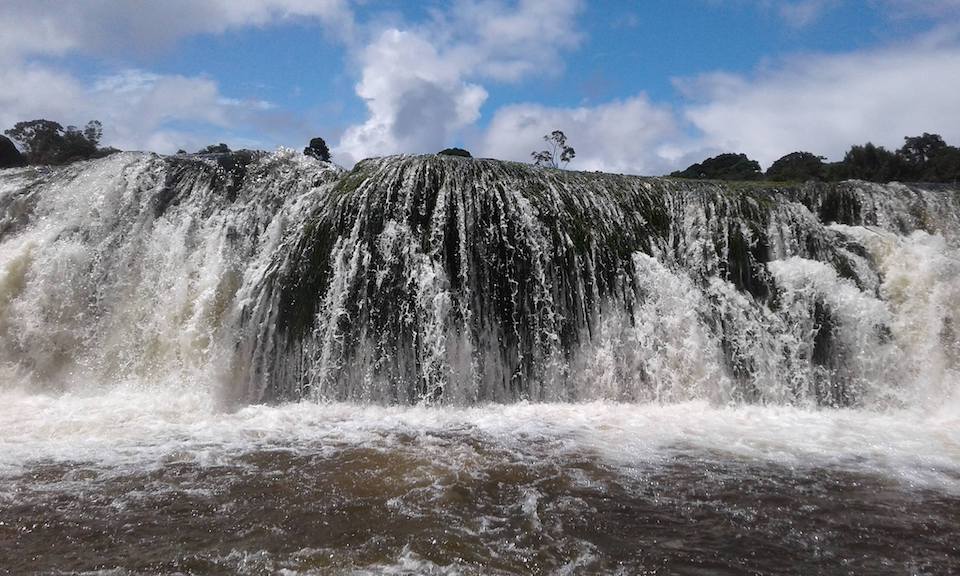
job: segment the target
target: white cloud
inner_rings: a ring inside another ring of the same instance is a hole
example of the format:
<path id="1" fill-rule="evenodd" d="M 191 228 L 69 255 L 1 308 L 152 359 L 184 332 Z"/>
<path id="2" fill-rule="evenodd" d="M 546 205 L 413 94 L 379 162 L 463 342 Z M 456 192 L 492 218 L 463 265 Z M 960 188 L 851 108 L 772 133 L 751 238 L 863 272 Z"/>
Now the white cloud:
<path id="1" fill-rule="evenodd" d="M 92 0 L 69 2 L 57 0 L 5 0 L 0 7 L 0 52 L 0 59 L 33 55 L 62 55 L 75 52 L 105 54 L 113 56 L 154 50 L 168 46 L 179 38 L 202 33 L 216 33 L 247 26 L 259 26 L 294 18 L 312 18 L 326 25 L 331 32 L 341 37 L 350 37 L 354 30 L 354 21 L 347 0 L 165 0 L 161 2 L 131 2 L 124 0 Z"/>
<path id="2" fill-rule="evenodd" d="M 445 34 L 450 52 L 456 55 L 464 68 L 479 75 L 502 81 L 517 81 L 527 75 L 559 72 L 562 68 L 560 52 L 577 46 L 582 38 L 576 27 L 576 17 L 582 8 L 580 0 L 519 0 L 513 3 L 496 0 L 472 1 L 460 0 L 447 15 L 436 15 L 429 27 L 432 35 L 439 31 L 448 30 Z"/>
<path id="3" fill-rule="evenodd" d="M 936 131 L 953 143 L 960 143 L 960 33 L 947 16 L 960 15 L 960 0 L 870 0 L 874 8 L 885 9 L 888 18 L 940 18 L 928 31 L 902 46 L 837 55 L 801 55 L 769 64 L 752 75 L 715 73 L 676 82 L 684 98 L 673 106 L 652 102 L 642 94 L 587 107 L 553 107 L 524 102 L 496 109 L 486 130 L 477 129 L 490 89 L 496 83 L 526 81 L 563 72 L 563 54 L 580 44 L 577 17 L 583 6 L 580 0 L 462 0 L 430 10 L 422 23 L 356 24 L 347 0 L 170 0 L 165 2 L 6 0 L 0 10 L 0 128 L 20 120 L 44 117 L 78 125 L 95 118 L 104 121 L 106 145 L 169 152 L 181 147 L 193 150 L 216 140 L 260 146 L 249 134 L 259 131 L 279 140 L 303 138 L 304 120 L 263 100 L 243 101 L 222 92 L 214 78 L 164 75 L 133 68 L 88 81 L 55 66 L 59 55 L 114 53 L 119 61 L 137 61 L 128 55 L 164 47 L 185 36 L 304 19 L 313 21 L 345 43 L 360 72 L 355 92 L 367 105 L 367 119 L 345 129 L 334 156 L 345 165 L 364 157 L 401 152 L 431 152 L 464 139 L 478 154 L 528 162 L 530 152 L 543 146 L 542 135 L 561 128 L 578 152 L 573 168 L 647 174 L 663 173 L 723 151 L 745 152 L 766 165 L 781 155 L 801 148 L 837 159 L 852 144 L 869 141 L 897 148 L 905 135 Z M 798 27 L 810 24 L 841 0 L 759 0 Z"/>
<path id="4" fill-rule="evenodd" d="M 193 140 L 188 133 L 178 133 L 165 128 L 170 122 L 187 122 L 201 126 L 205 125 L 227 130 L 246 113 L 255 110 L 255 106 L 247 108 L 222 96 L 216 83 L 212 79 L 171 75 L 158 75 L 135 70 L 130 70 L 98 80 L 87 94 L 91 114 L 104 122 L 106 136 L 112 144 L 123 149 L 145 148 L 162 152 L 172 152 L 178 148 L 190 146 L 193 142 L 173 142 L 176 137 Z"/>
<path id="5" fill-rule="evenodd" d="M 672 111 L 668 107 L 655 105 L 641 95 L 622 101 L 616 101 L 593 107 L 553 108 L 530 104 L 509 106 L 498 110 L 479 144 L 480 155 L 529 162 L 531 151 L 543 149 L 543 136 L 558 128 L 564 132 L 577 154 L 570 167 L 582 170 L 597 170 L 611 172 L 649 174 L 662 173 L 675 165 L 683 152 L 675 143 L 681 140 Z"/>
<path id="6" fill-rule="evenodd" d="M 186 138 L 190 132 L 222 133 L 238 126 L 238 119 L 250 119 L 253 125 L 263 128 L 270 102 L 240 102 L 221 92 L 211 78 L 152 74 L 142 71 L 125 71 L 89 84 L 36 58 L 82 54 L 136 61 L 143 53 L 168 47 L 182 37 L 309 18 L 321 24 L 331 37 L 344 42 L 362 70 L 355 92 L 368 106 L 368 117 L 363 123 L 347 128 L 336 151 L 339 160 L 347 163 L 374 154 L 432 151 L 459 137 L 460 132 L 477 121 L 488 94 L 482 82 L 509 82 L 562 70 L 561 51 L 576 46 L 581 39 L 575 28 L 575 16 L 582 8 L 581 0 L 460 0 L 451 6 L 429 10 L 425 21 L 375 31 L 355 23 L 349 0 L 173 0 L 131 3 L 120 0 L 91 0 L 65 3 L 54 0 L 9 0 L 0 5 L 0 61 L 5 61 L 5 85 L 32 86 L 29 91 L 15 88 L 3 96 L 0 120 L 7 122 L 41 116 L 77 123 L 90 116 L 105 122 L 105 142 L 120 147 L 171 149 L 178 138 Z M 200 130 L 177 130 L 171 126 L 179 122 L 201 124 Z"/>
<path id="7" fill-rule="evenodd" d="M 210 143 L 210 134 L 227 132 L 262 111 L 263 102 L 244 102 L 225 98 L 214 81 L 207 78 L 155 74 L 138 70 L 130 70 L 100 78 L 87 86 L 68 74 L 43 67 L 29 65 L 21 67 L 8 67 L 0 71 L 0 84 L 10 88 L 0 92 L 0 125 L 8 127 L 21 120 L 45 117 L 65 123 L 83 124 L 92 119 L 102 120 L 104 127 L 104 143 L 124 149 L 142 149 L 171 153 L 181 147 L 191 149 Z M 191 124 L 192 130 L 174 130 L 168 125 L 179 122 Z"/>
<path id="8" fill-rule="evenodd" d="M 474 143 L 482 155 L 529 162 L 530 152 L 542 148 L 542 136 L 556 129 L 563 130 L 578 153 L 570 168 L 644 174 L 662 174 L 722 152 L 742 152 L 766 165 L 785 154 L 801 149 L 839 160 L 850 146 L 870 141 L 894 149 L 902 145 L 903 137 L 929 132 L 940 133 L 949 143 L 960 144 L 960 47 L 953 35 L 924 36 L 909 45 L 837 55 L 802 55 L 768 65 L 750 76 L 717 72 L 675 82 L 683 98 L 677 109 L 652 103 L 642 96 L 591 107 L 554 108 L 531 104 L 508 106 L 497 111 L 487 131 Z"/>
<path id="9" fill-rule="evenodd" d="M 480 107 L 487 97 L 486 91 L 478 85 L 467 83 L 462 78 L 462 68 L 454 58 L 440 55 L 433 45 L 417 34 L 393 29 L 383 32 L 379 39 L 367 48 L 363 56 L 364 65 L 362 78 L 356 89 L 358 95 L 367 103 L 369 117 L 363 124 L 351 127 L 345 133 L 335 151 L 339 161 L 349 164 L 371 155 L 401 152 L 428 152 L 447 141 L 458 130 L 478 120 Z"/>
<path id="10" fill-rule="evenodd" d="M 955 96 L 960 90 L 960 49 L 956 46 L 922 46 L 904 46 L 869 52 L 798 57 L 781 63 L 778 68 L 761 71 L 752 77 L 716 74 L 681 82 L 680 86 L 687 95 L 695 99 L 685 110 L 684 117 L 702 133 L 701 146 L 745 153 L 766 165 L 784 154 L 797 150 L 806 150 L 838 159 L 850 145 L 870 141 L 893 148 L 900 147 L 904 137 L 926 131 L 939 133 L 950 142 L 960 142 L 960 100 Z"/>
<path id="11" fill-rule="evenodd" d="M 823 13 L 838 2 L 835 0 L 795 0 L 797 1 L 781 2 L 778 9 L 782 19 L 795 28 L 801 28 L 810 25 L 821 17 Z"/>
<path id="12" fill-rule="evenodd" d="M 259 26 L 290 20 L 314 19 L 339 40 L 351 40 L 356 28 L 347 0 L 166 0 L 162 2 L 129 2 L 121 0 L 88 0 L 81 2 L 62 2 L 54 0 L 4 0 L 0 5 L 0 103 L 0 129 L 11 126 L 18 121 L 42 117 L 66 123 L 84 123 L 92 118 L 104 122 L 104 143 L 126 149 L 145 149 L 167 152 L 204 145 L 247 124 L 262 124 L 257 115 L 265 115 L 274 105 L 263 100 L 242 101 L 221 93 L 217 83 L 210 78 L 155 74 L 140 70 L 128 70 L 86 82 L 50 63 L 49 57 L 83 54 L 129 60 L 142 53 L 164 48 L 184 36 L 207 33 L 215 34 L 242 27 Z M 178 123 L 191 128 L 175 128 Z"/>
<path id="13" fill-rule="evenodd" d="M 9 127 L 18 121 L 42 117 L 55 118 L 73 117 L 75 103 L 84 90 L 81 84 L 70 75 L 41 66 L 33 65 L 2 65 L 0 69 L 0 86 L 4 86 L 0 93 L 0 127 Z"/>
<path id="14" fill-rule="evenodd" d="M 952 16 L 960 15 L 960 0 L 872 0 L 876 3 L 879 2 L 882 8 L 885 8 L 890 16 L 897 17 L 913 17 L 917 16 L 937 18 L 954 15 Z"/>
<path id="15" fill-rule="evenodd" d="M 358 56 L 363 71 L 355 93 L 367 103 L 368 117 L 363 123 L 348 128 L 334 150 L 335 158 L 348 165 L 364 157 L 402 152 L 433 152 L 447 145 L 464 129 L 478 120 L 488 92 L 479 82 L 489 80 L 497 82 L 514 81 L 534 75 L 556 73 L 562 68 L 559 57 L 561 51 L 576 45 L 580 41 L 573 22 L 582 5 L 578 0 L 521 0 L 514 2 L 488 0 L 475 2 L 460 1 L 446 11 L 433 13 L 431 19 L 422 25 L 404 28 L 392 27 L 381 32 Z"/>
<path id="16" fill-rule="evenodd" d="M 941 20 L 938 25 L 947 24 L 946 18 L 960 16 L 960 0 L 868 0 L 864 1 L 842 0 L 704 0 L 716 6 L 722 6 L 726 4 L 753 4 L 763 11 L 774 13 L 790 27 L 798 29 L 813 25 L 834 10 L 844 5 L 853 5 L 861 11 L 872 10 L 877 11 L 883 17 L 890 20 L 915 19 L 930 19 Z"/>

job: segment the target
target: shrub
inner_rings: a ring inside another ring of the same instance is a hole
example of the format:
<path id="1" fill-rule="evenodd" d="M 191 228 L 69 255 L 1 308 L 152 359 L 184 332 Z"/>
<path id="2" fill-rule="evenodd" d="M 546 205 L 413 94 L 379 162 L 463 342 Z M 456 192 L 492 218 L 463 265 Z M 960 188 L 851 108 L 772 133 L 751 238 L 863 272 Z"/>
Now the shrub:
<path id="1" fill-rule="evenodd" d="M 759 163 L 750 159 L 744 154 L 725 153 L 705 160 L 701 163 L 694 164 L 682 171 L 677 171 L 669 174 L 673 177 L 692 179 L 746 180 L 755 180 L 761 175 L 761 169 Z"/>
<path id="2" fill-rule="evenodd" d="M 455 148 L 447 148 L 438 152 L 438 155 L 453 156 L 469 158 L 473 158 L 470 152 L 464 149 L 453 147 Z"/>
<path id="3" fill-rule="evenodd" d="M 825 166 L 822 158 L 811 153 L 798 151 L 786 155 L 775 161 L 766 172 L 766 178 L 775 181 L 796 181 L 823 180 L 825 176 Z"/>
<path id="4" fill-rule="evenodd" d="M 308 147 L 305 148 L 303 152 L 305 155 L 310 156 L 322 161 L 329 162 L 331 159 L 331 155 L 328 147 L 323 138 L 317 137 L 311 139 Z"/>

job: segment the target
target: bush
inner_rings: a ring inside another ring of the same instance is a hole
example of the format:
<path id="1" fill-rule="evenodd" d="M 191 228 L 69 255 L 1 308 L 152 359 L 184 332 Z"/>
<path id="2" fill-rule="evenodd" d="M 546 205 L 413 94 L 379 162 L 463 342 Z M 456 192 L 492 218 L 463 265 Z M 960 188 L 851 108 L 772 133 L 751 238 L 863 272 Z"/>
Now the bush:
<path id="1" fill-rule="evenodd" d="M 103 152 L 98 146 L 102 133 L 102 124 L 95 120 L 89 122 L 82 130 L 74 126 L 68 126 L 65 130 L 59 123 L 43 119 L 17 123 L 12 129 L 4 132 L 22 145 L 25 150 L 25 156 L 28 164 L 64 164 L 80 160 L 101 157 Z"/>
<path id="2" fill-rule="evenodd" d="M 784 156 L 773 163 L 767 171 L 765 175 L 767 179 L 775 181 L 796 181 L 801 182 L 811 180 L 824 180 L 826 167 L 823 162 L 823 158 L 808 152 L 801 152 L 797 151 Z"/>
<path id="3" fill-rule="evenodd" d="M 960 182 L 960 148 L 950 146 L 946 146 L 933 154 L 927 163 L 924 174 L 924 179 L 935 182 L 951 182 L 955 183 Z"/>
<path id="4" fill-rule="evenodd" d="M 198 151 L 197 154 L 220 154 L 232 152 L 229 146 L 224 143 L 220 143 L 215 145 L 210 145 Z"/>
<path id="5" fill-rule="evenodd" d="M 846 153 L 842 162 L 845 178 L 850 178 L 878 182 L 888 182 L 900 179 L 908 173 L 908 168 L 904 161 L 894 153 L 868 142 L 862 146 L 854 146 Z"/>
<path id="6" fill-rule="evenodd" d="M 322 161 L 329 162 L 331 159 L 331 155 L 328 147 L 323 138 L 317 137 L 310 140 L 309 146 L 304 149 L 303 153 L 308 156 L 310 156 Z"/>
<path id="7" fill-rule="evenodd" d="M 744 154 L 725 153 L 705 160 L 701 163 L 694 164 L 682 171 L 672 172 L 670 176 L 679 178 L 696 179 L 743 180 L 756 180 L 761 174 L 761 169 L 759 163 L 750 159 Z"/>
<path id="8" fill-rule="evenodd" d="M 472 156 L 470 152 L 464 149 L 458 148 L 447 148 L 440 151 L 437 155 L 455 156 L 459 157 L 472 158 Z"/>

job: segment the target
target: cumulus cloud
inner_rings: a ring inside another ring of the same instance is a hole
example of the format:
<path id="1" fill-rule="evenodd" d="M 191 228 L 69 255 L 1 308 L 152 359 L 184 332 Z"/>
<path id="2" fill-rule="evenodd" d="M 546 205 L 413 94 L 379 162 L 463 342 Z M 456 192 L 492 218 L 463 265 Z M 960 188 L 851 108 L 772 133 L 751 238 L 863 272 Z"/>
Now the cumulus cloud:
<path id="1" fill-rule="evenodd" d="M 117 62 L 137 62 L 130 54 L 163 48 L 186 36 L 305 19 L 317 23 L 345 45 L 359 72 L 355 92 L 367 106 L 364 120 L 346 128 L 334 151 L 337 161 L 348 165 L 364 157 L 401 152 L 431 152 L 463 140 L 479 154 L 528 162 L 530 152 L 543 146 L 542 136 L 557 128 L 565 131 L 578 154 L 572 168 L 646 174 L 664 173 L 723 151 L 745 152 L 767 165 L 782 154 L 801 149 L 837 158 L 852 144 L 869 141 L 897 148 L 905 135 L 938 131 L 950 142 L 960 142 L 960 105 L 954 96 L 960 89 L 960 30 L 938 21 L 908 44 L 845 54 L 802 55 L 769 63 L 753 74 L 712 73 L 676 81 L 681 97 L 671 105 L 651 101 L 642 93 L 596 105 L 560 107 L 521 102 L 494 110 L 485 128 L 480 128 L 489 94 L 495 86 L 561 74 L 564 55 L 582 42 L 576 19 L 583 8 L 581 0 L 461 0 L 428 8 L 422 21 L 381 25 L 377 15 L 358 25 L 347 0 L 171 0 L 163 2 L 8 0 L 0 6 L 0 124 L 4 128 L 20 120 L 44 117 L 78 125 L 95 118 L 104 121 L 106 145 L 170 152 L 178 148 L 195 149 L 222 138 L 234 145 L 261 146 L 256 132 L 284 142 L 304 139 L 305 123 L 292 111 L 273 108 L 271 102 L 238 100 L 223 92 L 213 77 L 153 73 L 136 67 L 91 79 L 79 77 L 58 66 L 58 56 L 114 54 Z M 891 18 L 940 18 L 960 14 L 960 0 L 932 0 L 923 4 L 901 0 L 870 0 Z M 761 2 L 798 27 L 811 24 L 841 0 L 748 0 Z"/>
<path id="2" fill-rule="evenodd" d="M 455 131 L 478 120 L 480 107 L 488 95 L 483 87 L 463 81 L 463 68 L 455 58 L 439 54 L 434 46 L 416 33 L 392 29 L 384 32 L 364 53 L 362 78 L 356 88 L 357 93 L 367 104 L 369 116 L 365 123 L 348 128 L 335 151 L 339 160 L 349 164 L 368 156 L 400 152 L 426 152 L 446 142 Z"/>
<path id="3" fill-rule="evenodd" d="M 530 104 L 507 106 L 497 111 L 489 127 L 478 144 L 481 155 L 529 162 L 531 151 L 543 149 L 543 136 L 558 128 L 563 130 L 578 154 L 569 167 L 577 169 L 627 173 L 659 174 L 676 165 L 684 151 L 675 144 L 681 139 L 673 112 L 669 107 L 652 104 L 644 94 L 622 101 L 615 101 L 592 107 L 560 108 Z"/>
<path id="4" fill-rule="evenodd" d="M 53 0 L 9 0 L 0 7 L 0 62 L 4 62 L 5 86 L 18 86 L 2 96 L 4 122 L 39 116 L 53 117 L 73 123 L 92 116 L 104 120 L 107 143 L 123 147 L 152 148 L 167 151 L 190 133 L 172 126 L 189 121 L 217 129 L 207 133 L 221 133 L 245 119 L 262 128 L 269 103 L 239 102 L 221 93 L 212 78 L 153 74 L 140 70 L 123 72 L 90 83 L 54 66 L 50 57 L 83 55 L 136 61 L 142 54 L 168 47 L 183 37 L 288 21 L 311 20 L 320 24 L 332 39 L 343 42 L 361 70 L 355 93 L 367 104 L 367 119 L 346 129 L 335 152 L 346 165 L 369 155 L 431 151 L 458 137 L 460 131 L 476 122 L 487 96 L 486 82 L 512 82 L 543 74 L 555 74 L 562 70 L 561 52 L 579 44 L 574 18 L 582 8 L 581 0 L 459 0 L 455 4 L 428 9 L 425 20 L 378 30 L 375 23 L 358 26 L 348 0 L 168 0 L 164 2 L 132 3 L 119 0 L 92 0 L 66 3 Z"/>
<path id="5" fill-rule="evenodd" d="M 169 153 L 181 147 L 199 147 L 246 124 L 263 124 L 258 117 L 268 115 L 271 104 L 261 101 L 242 101 L 222 94 L 215 80 L 201 76 L 161 75 L 131 68 L 87 82 L 57 66 L 51 57 L 71 55 L 109 56 L 122 61 L 169 46 L 181 37 L 205 33 L 214 34 L 241 27 L 258 26 L 295 19 L 313 19 L 339 39 L 350 42 L 356 29 L 347 0 L 166 0 L 162 2 L 128 2 L 121 0 L 90 0 L 82 2 L 62 2 L 54 0 L 5 0 L 0 6 L 0 104 L 0 126 L 9 127 L 17 121 L 42 117 L 79 125 L 93 118 L 104 122 L 104 143 L 126 149 L 146 149 Z M 259 143 L 247 139 L 247 146 Z"/>
<path id="6" fill-rule="evenodd" d="M 379 33 L 371 44 L 361 51 L 359 59 L 363 71 L 355 92 L 367 104 L 368 116 L 365 121 L 346 130 L 334 152 L 339 161 L 350 164 L 364 157 L 402 152 L 432 152 L 444 147 L 466 127 L 477 121 L 488 93 L 482 82 L 511 82 L 537 75 L 555 73 L 561 69 L 560 52 L 577 45 L 580 39 L 575 26 L 575 17 L 581 8 L 580 0 L 521 0 L 513 2 L 489 0 L 457 3 L 448 11 L 434 11 L 428 21 L 417 26 L 388 28 Z"/>
<path id="7" fill-rule="evenodd" d="M 663 173 L 723 151 L 744 151 L 767 165 L 781 155 L 801 148 L 838 158 L 852 144 L 872 140 L 895 148 L 905 135 L 938 130 L 949 139 L 960 139 L 947 119 L 960 117 L 951 96 L 960 66 L 955 60 L 954 41 L 941 34 L 894 49 L 836 55 L 802 56 L 777 62 L 752 75 L 709 74 L 676 82 L 683 95 L 676 108 L 651 102 L 643 94 L 593 106 L 553 107 L 523 102 L 496 110 L 486 129 L 478 135 L 471 129 L 481 115 L 490 82 L 508 82 L 562 70 L 561 54 L 581 41 L 575 25 L 580 3 L 527 0 L 514 3 L 495 0 L 458 3 L 454 9 L 433 13 L 428 24 L 384 30 L 361 54 L 362 77 L 355 90 L 367 104 L 368 116 L 365 122 L 348 128 L 334 153 L 347 165 L 363 157 L 401 152 L 432 152 L 468 134 L 468 143 L 483 155 L 524 161 L 542 145 L 542 134 L 562 128 L 579 153 L 571 168 L 650 174 Z M 763 0 L 796 27 L 810 25 L 842 0 Z M 936 0 L 922 10 L 926 15 L 952 9 L 957 0 Z M 902 0 L 875 0 L 889 9 Z"/>
<path id="8" fill-rule="evenodd" d="M 22 67 L 9 67 L 0 72 L 0 83 L 9 88 L 0 92 L 0 126 L 11 126 L 19 120 L 45 117 L 68 123 L 82 124 L 94 118 L 104 122 L 104 142 L 124 149 L 143 149 L 170 153 L 182 147 L 191 148 L 209 144 L 209 132 L 228 131 L 233 126 L 241 125 L 264 109 L 264 102 L 246 102 L 225 98 L 214 81 L 207 78 L 155 74 L 138 70 L 129 70 L 99 78 L 91 84 L 83 84 L 68 74 L 43 67 L 30 65 Z M 192 125 L 191 129 L 174 129 L 170 127 L 179 123 Z"/>
<path id="9" fill-rule="evenodd" d="M 426 26 L 431 37 L 439 38 L 445 47 L 467 72 L 500 81 L 517 81 L 529 75 L 558 73 L 562 68 L 560 56 L 562 50 L 576 47 L 583 38 L 576 26 L 576 17 L 582 9 L 581 0 L 519 0 L 512 2 L 497 0 L 470 1 L 461 0 L 447 13 L 434 13 L 433 21 Z"/>
<path id="10" fill-rule="evenodd" d="M 712 74 L 678 82 L 678 86 L 691 101 L 684 111 L 684 118 L 701 132 L 700 145 L 707 148 L 744 152 L 767 166 L 781 155 L 797 150 L 807 150 L 838 159 L 850 145 L 867 141 L 895 148 L 902 144 L 903 137 L 928 131 L 941 133 L 948 141 L 960 142 L 960 101 L 955 97 L 960 89 L 960 46 L 915 45 L 859 53 L 797 57 L 751 76 Z"/>
<path id="11" fill-rule="evenodd" d="M 262 26 L 274 22 L 298 18 L 314 18 L 339 36 L 351 36 L 354 30 L 352 13 L 346 0 L 165 0 L 161 2 L 130 2 L 123 0 L 88 0 L 80 2 L 64 2 L 57 0 L 4 0 L 0 10 L 0 58 L 20 57 L 27 55 L 62 55 L 76 52 L 97 54 L 122 55 L 132 52 L 145 52 L 167 47 L 179 38 L 202 33 L 216 33 L 247 26 Z"/>

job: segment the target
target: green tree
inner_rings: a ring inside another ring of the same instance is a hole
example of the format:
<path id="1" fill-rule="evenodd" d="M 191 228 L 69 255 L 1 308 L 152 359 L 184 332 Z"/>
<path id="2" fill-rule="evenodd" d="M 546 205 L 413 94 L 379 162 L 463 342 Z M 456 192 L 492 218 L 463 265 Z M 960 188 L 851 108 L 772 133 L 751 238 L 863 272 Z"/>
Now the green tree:
<path id="1" fill-rule="evenodd" d="M 535 165 L 540 166 L 545 166 L 554 168 L 565 167 L 576 155 L 574 148 L 567 145 L 567 139 L 564 133 L 558 129 L 543 137 L 548 144 L 548 148 L 539 152 L 535 151 L 531 153 Z"/>
<path id="2" fill-rule="evenodd" d="M 744 154 L 725 153 L 705 160 L 701 163 L 694 164 L 682 171 L 676 171 L 669 175 L 673 177 L 692 179 L 746 180 L 756 180 L 762 173 L 759 163 L 750 159 Z"/>
<path id="3" fill-rule="evenodd" d="M 103 130 L 101 121 L 93 120 L 88 122 L 83 131 L 84 138 L 95 146 L 99 145 L 99 143 L 102 137 Z"/>
<path id="4" fill-rule="evenodd" d="M 937 152 L 948 146 L 941 136 L 937 134 L 923 133 L 922 136 L 910 137 L 904 137 L 905 142 L 904 146 L 897 151 L 897 155 L 901 157 L 906 163 L 912 166 L 922 168 L 932 159 Z"/>
<path id="5" fill-rule="evenodd" d="M 472 158 L 471 152 L 461 148 L 447 148 L 440 151 L 437 155 L 454 156 Z"/>
<path id="6" fill-rule="evenodd" d="M 765 175 L 767 179 L 775 181 L 794 181 L 823 180 L 825 176 L 825 166 L 823 162 L 823 158 L 809 152 L 798 151 L 786 155 L 777 160 L 770 166 Z"/>
<path id="7" fill-rule="evenodd" d="M 331 159 L 331 154 L 327 145 L 323 138 L 317 137 L 311 139 L 308 147 L 305 148 L 303 152 L 305 155 L 310 156 L 322 161 L 329 162 Z"/>
<path id="8" fill-rule="evenodd" d="M 224 143 L 219 143 L 214 145 L 210 145 L 198 151 L 197 154 L 213 154 L 228 153 L 232 151 L 229 146 Z"/>
<path id="9" fill-rule="evenodd" d="M 13 128 L 5 131 L 6 135 L 21 144 L 29 164 L 55 164 L 62 147 L 62 138 L 63 128 L 59 123 L 43 119 L 15 123 Z"/>
<path id="10" fill-rule="evenodd" d="M 883 147 L 868 143 L 861 146 L 854 146 L 846 153 L 842 162 L 843 166 L 844 177 L 877 182 L 888 182 L 902 178 L 908 171 L 902 159 L 896 154 L 887 150 Z"/>
<path id="11" fill-rule="evenodd" d="M 110 151 L 97 148 L 102 135 L 102 124 L 95 120 L 88 123 L 82 130 L 74 126 L 64 129 L 58 122 L 42 119 L 17 123 L 12 129 L 5 131 L 8 136 L 20 143 L 30 164 L 62 164 L 101 156 Z"/>
<path id="12" fill-rule="evenodd" d="M 941 182 L 956 183 L 960 182 L 960 148 L 952 146 L 946 146 L 936 151 L 928 161 L 923 180 L 935 182 Z"/>
<path id="13" fill-rule="evenodd" d="M 904 137 L 905 143 L 896 153 L 904 168 L 904 176 L 910 179 L 921 180 L 933 180 L 928 171 L 932 160 L 939 153 L 949 147 L 939 134 L 922 133 L 922 136 Z"/>

